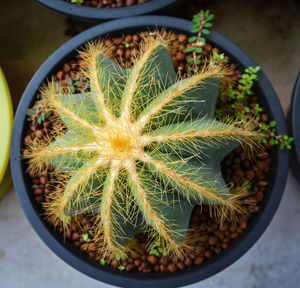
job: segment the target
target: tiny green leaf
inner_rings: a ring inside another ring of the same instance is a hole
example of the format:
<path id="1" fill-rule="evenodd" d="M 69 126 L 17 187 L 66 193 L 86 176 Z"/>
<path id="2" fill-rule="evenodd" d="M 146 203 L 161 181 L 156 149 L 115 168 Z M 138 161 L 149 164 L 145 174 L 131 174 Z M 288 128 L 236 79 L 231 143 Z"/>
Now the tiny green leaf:
<path id="1" fill-rule="evenodd" d="M 212 26 L 212 24 L 210 23 L 205 23 L 203 26 L 207 28 L 213 27 Z"/>
<path id="2" fill-rule="evenodd" d="M 82 237 L 84 241 L 89 242 L 90 241 L 89 236 L 89 234 L 87 233 L 83 234 L 82 233 Z"/>
<path id="3" fill-rule="evenodd" d="M 200 23 L 200 14 L 200 13 L 193 16 L 193 20 L 192 20 L 194 23 L 199 25 Z"/>
<path id="4" fill-rule="evenodd" d="M 100 259 L 100 263 L 103 267 L 106 263 L 106 262 L 104 258 L 102 258 Z"/>
<path id="5" fill-rule="evenodd" d="M 214 18 L 214 14 L 212 14 L 208 15 L 205 19 L 207 21 L 209 21 L 213 19 Z"/>
<path id="6" fill-rule="evenodd" d="M 197 47 L 195 50 L 196 53 L 202 53 L 203 49 L 201 47 Z"/>
<path id="7" fill-rule="evenodd" d="M 154 255 L 159 256 L 159 252 L 155 249 L 152 249 L 149 254 L 152 255 Z"/>
<path id="8" fill-rule="evenodd" d="M 192 46 L 190 46 L 186 48 L 186 52 L 192 52 L 196 49 Z"/>
<path id="9" fill-rule="evenodd" d="M 206 35 L 210 34 L 210 31 L 208 29 L 204 29 L 203 28 L 202 33 Z"/>
<path id="10" fill-rule="evenodd" d="M 163 249 L 159 247 L 158 246 L 158 251 L 162 254 L 163 253 Z"/>
<path id="11" fill-rule="evenodd" d="M 189 38 L 188 41 L 191 42 L 195 42 L 197 39 L 197 37 L 195 36 L 193 36 Z"/>
<path id="12" fill-rule="evenodd" d="M 29 116 L 34 116 L 35 115 L 37 111 L 33 109 L 28 109 L 26 114 Z"/>
<path id="13" fill-rule="evenodd" d="M 84 2 L 84 0 L 71 0 L 71 3 L 78 5 L 82 5 Z"/>
<path id="14" fill-rule="evenodd" d="M 71 78 L 69 77 L 67 77 L 66 81 L 69 86 L 72 86 L 73 84 L 73 82 Z"/>

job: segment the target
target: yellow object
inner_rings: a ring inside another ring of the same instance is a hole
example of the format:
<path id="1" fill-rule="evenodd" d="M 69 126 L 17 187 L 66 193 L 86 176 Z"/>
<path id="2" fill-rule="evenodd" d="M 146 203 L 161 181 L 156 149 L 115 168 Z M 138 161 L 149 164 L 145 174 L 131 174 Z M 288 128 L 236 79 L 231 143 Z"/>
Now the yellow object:
<path id="1" fill-rule="evenodd" d="M 13 122 L 13 111 L 11 99 L 7 83 L 1 68 L 0 69 L 0 197 L 6 192 L 10 185 L 11 181 L 10 171 L 8 166 L 9 160 L 10 141 L 11 133 Z"/>
<path id="2" fill-rule="evenodd" d="M 0 198 L 4 195 L 7 190 L 8 190 L 12 183 L 11 176 L 10 167 L 8 166 L 5 173 L 3 178 L 0 184 Z"/>

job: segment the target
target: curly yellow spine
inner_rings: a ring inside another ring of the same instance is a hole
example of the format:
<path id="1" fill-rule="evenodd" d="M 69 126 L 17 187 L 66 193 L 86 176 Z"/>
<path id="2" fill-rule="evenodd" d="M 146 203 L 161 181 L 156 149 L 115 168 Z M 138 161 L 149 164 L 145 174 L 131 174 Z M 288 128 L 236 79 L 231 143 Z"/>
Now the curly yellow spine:
<path id="1" fill-rule="evenodd" d="M 48 83 L 48 87 L 44 88 L 43 93 L 48 101 L 47 102 L 48 107 L 54 111 L 58 111 L 62 114 L 65 115 L 70 118 L 80 126 L 83 128 L 90 130 L 96 134 L 97 135 L 101 136 L 103 133 L 103 129 L 102 129 L 96 125 L 90 123 L 84 119 L 83 119 L 78 115 L 63 105 L 63 104 L 58 98 L 59 92 L 57 88 L 55 87 L 58 85 L 53 83 L 55 82 Z"/>
<path id="2" fill-rule="evenodd" d="M 112 214 L 111 216 L 112 210 L 113 202 L 115 187 L 115 182 L 118 177 L 119 172 L 121 167 L 119 161 L 115 160 L 111 162 L 110 170 L 107 176 L 106 181 L 103 188 L 101 204 L 100 208 L 100 212 L 96 218 L 96 223 L 98 223 L 102 226 L 100 230 L 103 234 L 102 238 L 104 243 L 105 250 L 110 253 L 116 253 L 120 251 L 120 247 L 116 245 L 115 237 L 112 225 L 113 225 Z"/>
<path id="3" fill-rule="evenodd" d="M 222 129 L 218 129 L 216 130 L 214 126 L 215 122 L 212 120 L 211 124 L 204 128 L 199 131 L 195 131 L 195 128 L 191 125 L 187 130 L 180 132 L 174 131 L 170 125 L 169 133 L 165 134 L 161 134 L 157 136 L 151 136 L 147 135 L 142 137 L 145 145 L 149 145 L 154 142 L 162 143 L 172 141 L 193 141 L 193 140 L 197 141 L 197 138 L 206 138 L 215 140 L 219 139 L 220 140 L 224 140 L 228 139 L 239 140 L 242 138 L 253 138 L 258 136 L 258 133 L 247 129 L 238 128 L 232 129 L 234 127 L 226 127 L 226 126 Z M 180 125 L 177 126 L 180 127 Z"/>
<path id="4" fill-rule="evenodd" d="M 93 163 L 91 166 L 87 167 L 84 166 L 77 171 L 76 175 L 72 176 L 74 177 L 78 176 L 78 177 L 75 182 L 72 182 L 71 186 L 69 181 L 69 183 L 66 187 L 61 197 L 56 200 L 56 205 L 55 214 L 60 216 L 61 218 L 66 213 L 64 212 L 68 205 L 75 191 L 79 189 L 79 191 L 89 179 L 94 174 L 102 167 L 106 166 L 109 162 L 109 161 L 101 159 L 96 159 L 98 160 L 93 161 Z"/>
<path id="5" fill-rule="evenodd" d="M 166 224 L 162 218 L 157 215 L 150 202 L 147 198 L 147 194 L 141 185 L 140 180 L 138 174 L 136 170 L 136 166 L 134 162 L 128 167 L 128 172 L 129 182 L 132 184 L 133 188 L 131 192 L 134 198 L 135 198 L 147 224 L 154 229 L 155 233 L 157 233 L 163 240 L 169 248 L 171 250 L 176 254 L 180 254 L 179 245 L 177 241 L 174 240 L 175 233 L 171 229 L 166 227 Z"/>
<path id="6" fill-rule="evenodd" d="M 218 203 L 230 210 L 235 211 L 239 209 L 238 207 L 235 207 L 231 197 L 227 198 L 221 196 L 219 191 L 214 191 L 193 181 L 183 175 L 179 174 L 178 172 L 174 170 L 169 168 L 166 164 L 160 161 L 153 159 L 152 157 L 145 153 L 143 157 L 140 160 L 144 162 L 154 166 L 154 167 L 160 174 L 165 175 L 176 182 L 185 190 L 184 188 L 192 189 L 197 196 L 201 199 L 207 199 L 213 204 Z M 187 200 L 190 197 L 183 192 Z"/>
<path id="7" fill-rule="evenodd" d="M 136 124 L 138 131 L 142 131 L 144 127 L 148 124 L 152 117 L 159 113 L 163 108 L 165 106 L 176 99 L 179 96 L 203 82 L 205 79 L 214 78 L 220 78 L 224 76 L 221 67 L 217 66 L 208 66 L 206 71 L 202 72 L 203 73 L 198 73 L 191 77 L 184 80 L 184 82 L 177 85 L 175 87 L 171 87 L 163 92 L 160 96 L 153 100 L 145 109 L 141 114 L 138 119 Z"/>
<path id="8" fill-rule="evenodd" d="M 96 99 L 98 103 L 98 108 L 103 115 L 108 124 L 115 121 L 116 119 L 115 117 L 107 107 L 105 101 L 104 91 L 102 91 L 99 81 L 98 74 L 99 68 L 98 70 L 99 65 L 98 60 L 99 55 L 103 54 L 107 54 L 110 48 L 104 45 L 103 41 L 94 41 L 96 42 L 90 41 L 86 46 L 86 50 L 79 53 L 82 58 L 86 61 L 88 67 L 88 71 L 84 72 L 84 75 L 90 80 L 91 84 L 96 91 Z"/>
<path id="9" fill-rule="evenodd" d="M 157 49 L 161 46 L 166 47 L 167 42 L 158 37 L 150 37 L 146 39 L 146 45 L 147 49 L 141 53 L 139 58 L 134 61 L 134 67 L 129 75 L 128 80 L 123 93 L 122 99 L 123 101 L 121 110 L 122 112 L 120 118 L 125 121 L 131 121 L 131 106 L 133 99 L 135 93 L 139 85 L 139 79 L 143 73 L 142 71 L 145 65 L 149 60 L 155 51 Z"/>

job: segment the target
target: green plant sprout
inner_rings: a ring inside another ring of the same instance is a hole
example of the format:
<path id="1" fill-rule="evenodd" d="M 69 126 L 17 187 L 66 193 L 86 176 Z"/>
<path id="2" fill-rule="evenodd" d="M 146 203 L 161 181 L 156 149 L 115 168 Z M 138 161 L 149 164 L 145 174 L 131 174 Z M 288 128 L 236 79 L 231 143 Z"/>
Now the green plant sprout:
<path id="1" fill-rule="evenodd" d="M 268 123 L 262 121 L 261 113 L 262 109 L 257 102 L 253 107 L 247 103 L 250 98 L 254 96 L 253 86 L 258 80 L 257 74 L 261 68 L 259 66 L 255 67 L 248 67 L 242 75 L 238 81 L 237 86 L 229 85 L 221 92 L 220 97 L 220 101 L 223 103 L 231 102 L 230 111 L 236 116 L 237 120 L 250 121 L 248 120 L 254 121 L 258 131 L 261 135 L 258 139 L 258 143 L 268 143 L 272 146 L 279 144 L 281 150 L 285 149 L 291 150 L 291 144 L 294 140 L 293 137 L 289 137 L 286 135 L 276 135 L 276 121 L 271 121 Z M 216 118 L 220 120 L 227 121 L 227 116 L 222 114 L 222 110 L 217 108 L 216 113 Z"/>
<path id="2" fill-rule="evenodd" d="M 55 182 L 61 188 L 56 190 L 49 196 L 51 200 L 44 203 L 45 212 L 51 222 L 61 220 L 63 225 L 67 230 L 67 218 L 89 214 L 94 216 L 93 239 L 86 233 L 84 237 L 90 239 L 101 252 L 103 256 L 114 255 L 123 258 L 127 250 L 126 243 L 140 231 L 148 231 L 148 249 L 160 249 L 166 256 L 171 252 L 180 256 L 187 245 L 185 241 L 192 210 L 197 205 L 207 204 L 219 219 L 230 217 L 242 211 L 240 199 L 246 191 L 231 192 L 224 181 L 220 168 L 220 161 L 241 143 L 253 148 L 257 135 L 250 122 L 229 120 L 225 123 L 214 119 L 215 107 L 220 88 L 220 83 L 227 75 L 228 71 L 221 65 L 213 65 L 209 63 L 200 71 L 194 72 L 189 78 L 178 80 L 168 50 L 169 43 L 163 34 L 156 32 L 144 36 L 140 57 L 133 58 L 133 68 L 124 69 L 105 55 L 111 49 L 102 42 L 90 42 L 80 56 L 87 63 L 88 69 L 82 71 L 89 83 L 89 89 L 76 94 L 52 81 L 42 89 L 48 108 L 54 116 L 52 121 L 61 122 L 61 129 L 57 130 L 54 139 L 49 137 L 48 141 L 33 141 L 28 144 L 29 154 L 25 156 L 29 162 L 29 169 L 38 174 L 45 166 L 54 169 Z"/>
<path id="3" fill-rule="evenodd" d="M 28 109 L 27 111 L 28 121 L 32 121 L 33 126 L 35 127 L 42 124 L 45 120 L 49 118 L 51 114 L 51 112 L 47 107 L 46 102 L 47 102 L 40 93 L 38 93 L 36 98 L 37 100 L 32 108 Z M 71 93 L 75 93 L 82 90 L 85 90 L 89 88 L 89 84 L 86 80 L 83 75 L 79 75 L 75 74 L 73 81 L 69 76 L 66 80 L 66 83 L 64 84 L 64 88 L 70 90 Z"/>
<path id="4" fill-rule="evenodd" d="M 127 49 L 128 47 L 129 49 L 130 45 L 128 42 L 124 41 L 123 44 Z"/>
<path id="5" fill-rule="evenodd" d="M 86 233 L 82 235 L 84 241 L 87 242 L 91 241 L 89 237 L 89 235 L 90 234 Z"/>
<path id="6" fill-rule="evenodd" d="M 101 266 L 102 264 L 102 266 L 106 265 L 106 260 L 103 258 L 101 258 L 99 262 Z"/>
<path id="7" fill-rule="evenodd" d="M 227 61 L 224 55 L 224 53 L 220 54 L 219 54 L 215 52 L 213 52 L 213 56 L 212 60 L 214 64 L 214 61 L 216 61 L 220 63 L 224 63 L 223 64 L 227 63 Z"/>
<path id="8" fill-rule="evenodd" d="M 160 256 L 159 255 L 159 253 L 157 249 L 151 249 L 149 254 L 152 255 Z"/>
<path id="9" fill-rule="evenodd" d="M 35 126 L 42 124 L 46 118 L 47 119 L 50 115 L 51 113 L 49 109 L 47 109 L 46 102 L 43 98 L 42 100 L 40 94 L 37 95 L 38 102 L 37 100 L 32 108 L 27 110 L 27 116 L 29 116 L 27 120 L 32 121 L 32 124 Z"/>
<path id="10" fill-rule="evenodd" d="M 76 93 L 77 91 L 86 90 L 88 87 L 88 83 L 84 77 L 85 76 L 80 76 L 76 74 L 74 77 L 75 79 L 72 80 L 69 76 L 66 80 L 65 88 L 70 90 L 71 93 Z"/>
<path id="11" fill-rule="evenodd" d="M 71 3 L 78 5 L 82 5 L 84 2 L 84 0 L 71 0 Z"/>
<path id="12" fill-rule="evenodd" d="M 164 256 L 168 256 L 169 255 L 169 251 L 168 251 L 165 249 L 160 247 L 156 247 L 156 248 L 151 249 L 149 253 L 150 255 L 154 255 L 159 256 L 160 254 Z"/>
<path id="13" fill-rule="evenodd" d="M 188 39 L 188 40 L 192 45 L 186 48 L 186 52 L 189 53 L 193 52 L 192 53 L 192 57 L 187 57 L 187 62 L 192 62 L 194 67 L 194 70 L 197 70 L 200 63 L 201 53 L 203 52 L 203 48 L 202 48 L 205 44 L 206 43 L 206 39 L 202 36 L 202 34 L 206 35 L 210 34 L 210 31 L 205 28 L 209 28 L 213 25 L 209 22 L 213 19 L 214 15 L 209 13 L 209 10 L 203 11 L 202 9 L 199 13 L 193 16 L 193 23 L 194 23 L 190 32 L 197 33 L 197 36 L 193 36 Z"/>

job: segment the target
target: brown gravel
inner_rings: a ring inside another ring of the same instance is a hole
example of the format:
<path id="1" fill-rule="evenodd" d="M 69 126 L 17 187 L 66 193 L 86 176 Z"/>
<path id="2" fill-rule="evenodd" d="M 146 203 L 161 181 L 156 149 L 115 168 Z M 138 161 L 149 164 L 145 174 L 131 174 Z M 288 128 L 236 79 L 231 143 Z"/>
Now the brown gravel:
<path id="1" fill-rule="evenodd" d="M 126 7 L 144 3 L 145 2 L 151 0 L 85 0 L 82 5 L 84 6 L 100 8 L 111 8 Z M 70 3 L 71 3 L 71 0 L 65 0 Z"/>
<path id="2" fill-rule="evenodd" d="M 210 214 L 207 206 L 195 207 L 189 226 L 201 233 L 196 240 L 194 251 L 186 249 L 184 258 L 179 258 L 173 255 L 164 256 L 160 253 L 152 256 L 146 246 L 146 234 L 141 234 L 134 236 L 139 240 L 126 260 L 119 260 L 112 256 L 106 259 L 106 264 L 116 268 L 122 265 L 126 271 L 138 271 L 146 273 L 153 272 L 174 272 L 185 269 L 194 265 L 199 265 L 225 249 L 247 229 L 249 221 L 259 209 L 259 205 L 264 198 L 264 194 L 268 185 L 268 174 L 271 163 L 269 146 L 265 145 L 264 149 L 259 150 L 255 155 L 249 154 L 239 147 L 229 154 L 222 162 L 222 172 L 227 183 L 233 182 L 236 186 L 249 180 L 252 187 L 251 192 L 242 200 L 244 212 L 236 222 L 226 221 L 221 224 L 214 216 Z M 66 240 L 70 241 L 84 253 L 99 263 L 101 257 L 100 253 L 89 240 L 85 241 L 82 235 L 92 231 L 93 219 L 89 216 L 79 216 L 80 223 L 71 222 L 68 230 L 64 231 L 59 222 L 53 224 L 58 233 L 62 233 Z M 136 34 L 106 40 L 108 44 L 112 44 L 112 54 L 116 60 L 130 66 L 130 55 L 138 52 L 138 45 L 142 37 Z M 188 44 L 186 35 L 179 35 L 178 40 L 173 33 L 170 52 L 175 69 L 184 74 L 189 66 L 185 59 L 191 55 L 185 53 L 185 48 Z M 44 171 L 37 178 L 33 171 L 29 171 L 29 176 L 32 180 L 33 195 L 38 204 L 51 200 L 47 196 L 53 188 L 49 184 L 54 177 Z M 80 81 L 77 75 L 78 67 L 85 67 L 84 61 L 80 59 L 74 59 L 64 65 L 55 75 L 62 84 L 67 85 L 69 78 L 73 81 Z M 31 122 L 23 142 L 28 143 L 31 138 L 41 137 L 54 128 L 50 121 L 46 121 L 34 128 Z M 216 50 L 218 50 L 207 43 L 204 47 L 204 56 Z M 258 97 L 254 96 L 248 101 L 252 104 L 260 103 Z M 75 91 L 79 92 L 83 87 L 75 87 Z M 125 47 L 124 42 L 129 43 L 129 47 Z M 24 154 L 28 153 L 25 148 Z M 238 70 L 236 74 L 241 74 Z M 263 119 L 267 121 L 267 117 Z"/>

